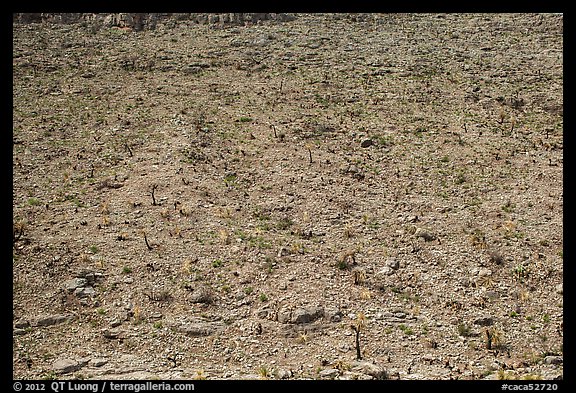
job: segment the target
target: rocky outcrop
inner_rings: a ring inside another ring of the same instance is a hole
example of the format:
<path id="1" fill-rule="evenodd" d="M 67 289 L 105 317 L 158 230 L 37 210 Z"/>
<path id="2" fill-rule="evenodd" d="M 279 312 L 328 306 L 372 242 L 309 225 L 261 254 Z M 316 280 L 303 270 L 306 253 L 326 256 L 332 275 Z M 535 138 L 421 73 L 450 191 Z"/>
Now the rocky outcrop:
<path id="1" fill-rule="evenodd" d="M 136 31 L 155 29 L 159 23 L 173 24 L 179 21 L 187 21 L 200 24 L 239 25 L 267 21 L 286 22 L 296 19 L 295 14 L 277 13 L 111 13 L 107 14 L 103 13 L 14 13 L 13 18 L 13 23 L 49 23 L 64 24 L 83 23 L 102 28 L 118 28 Z"/>

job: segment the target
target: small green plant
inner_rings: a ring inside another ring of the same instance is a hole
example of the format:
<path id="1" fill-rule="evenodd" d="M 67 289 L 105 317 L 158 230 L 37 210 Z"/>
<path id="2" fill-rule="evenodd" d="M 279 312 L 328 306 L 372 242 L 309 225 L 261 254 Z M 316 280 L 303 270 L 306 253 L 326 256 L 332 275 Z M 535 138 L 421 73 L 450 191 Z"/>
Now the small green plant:
<path id="1" fill-rule="evenodd" d="M 124 268 L 123 266 L 122 273 L 124 274 L 128 274 L 132 273 L 133 269 L 127 266 L 125 266 Z"/>
<path id="2" fill-rule="evenodd" d="M 527 279 L 528 274 L 528 270 L 524 265 L 520 264 L 519 264 L 513 269 L 512 273 L 515 279 L 520 282 L 523 282 L 526 277 Z"/>
<path id="3" fill-rule="evenodd" d="M 234 187 L 235 183 L 236 185 L 237 178 L 237 174 L 233 172 L 225 175 L 224 180 L 225 186 L 228 187 Z"/>
<path id="4" fill-rule="evenodd" d="M 65 197 L 65 200 L 73 202 L 75 206 L 80 207 L 84 207 L 84 205 L 79 199 L 76 195 L 67 194 Z"/>
<path id="5" fill-rule="evenodd" d="M 93 245 L 89 247 L 90 252 L 93 254 L 95 254 L 99 252 L 99 250 L 97 246 Z"/>
<path id="6" fill-rule="evenodd" d="M 463 323 L 460 323 L 457 328 L 458 332 L 459 335 L 463 337 L 467 337 L 471 336 L 471 330 L 469 326 Z"/>
<path id="7" fill-rule="evenodd" d="M 239 239 L 243 241 L 248 239 L 249 237 L 249 236 L 245 231 L 241 229 L 237 229 L 236 231 L 235 229 L 234 235 Z"/>
<path id="8" fill-rule="evenodd" d="M 329 104 L 329 100 L 318 93 L 315 93 L 314 98 L 316 102 L 324 107 L 327 107 Z"/>
<path id="9" fill-rule="evenodd" d="M 212 262 L 212 267 L 217 268 L 223 266 L 224 262 L 222 260 L 218 259 L 217 259 Z"/>
<path id="10" fill-rule="evenodd" d="M 276 229 L 281 230 L 285 230 L 289 228 L 293 225 L 293 221 L 291 219 L 287 218 L 282 218 L 284 219 L 280 219 L 276 224 Z"/>
<path id="11" fill-rule="evenodd" d="M 531 373 L 523 375 L 522 375 L 521 379 L 524 380 L 542 380 L 542 378 L 540 375 L 534 374 L 529 374 Z"/>
<path id="12" fill-rule="evenodd" d="M 32 206 L 37 206 L 41 204 L 41 202 L 38 198 L 32 197 L 28 199 L 28 204 Z"/>
<path id="13" fill-rule="evenodd" d="M 250 117 L 240 117 L 239 120 L 239 122 L 245 123 L 247 122 L 251 122 L 254 120 Z"/>
<path id="14" fill-rule="evenodd" d="M 264 266 L 265 270 L 269 273 L 271 273 L 276 266 L 276 262 L 275 259 L 269 256 L 268 255 L 265 259 L 265 263 Z"/>
<path id="15" fill-rule="evenodd" d="M 260 249 L 268 249 L 272 247 L 271 243 L 268 241 L 262 236 L 250 236 L 248 240 L 250 246 L 252 247 L 256 247 Z"/>
<path id="16" fill-rule="evenodd" d="M 393 145 L 393 140 L 391 136 L 380 135 L 376 135 L 371 138 L 375 140 L 376 140 L 379 146 L 385 147 Z"/>
<path id="17" fill-rule="evenodd" d="M 338 260 L 337 265 L 338 269 L 343 270 L 347 269 L 348 268 L 348 264 L 343 260 Z"/>
<path id="18" fill-rule="evenodd" d="M 377 219 L 373 217 L 369 217 L 366 215 L 363 216 L 364 223 L 368 229 L 378 229 L 380 228 L 380 224 Z"/>
<path id="19" fill-rule="evenodd" d="M 44 374 L 43 375 L 41 379 L 44 380 L 54 380 L 58 379 L 58 378 L 57 374 L 53 371 L 49 371 Z"/>
<path id="20" fill-rule="evenodd" d="M 425 127 L 421 126 L 419 127 L 418 127 L 413 131 L 414 135 L 415 135 L 420 138 L 423 137 L 423 134 L 428 131 L 427 130 Z"/>
<path id="21" fill-rule="evenodd" d="M 254 290 L 253 287 L 249 286 L 249 287 L 244 288 L 244 293 L 248 295 L 252 294 Z"/>
<path id="22" fill-rule="evenodd" d="M 466 176 L 463 174 L 465 173 L 459 172 L 454 181 L 457 185 L 463 184 L 466 180 Z"/>
<path id="23" fill-rule="evenodd" d="M 258 370 L 258 375 L 259 375 L 261 379 L 269 379 L 272 375 L 271 371 L 265 366 L 260 366 Z"/>
<path id="24" fill-rule="evenodd" d="M 405 301 L 411 301 L 415 303 L 417 303 L 421 300 L 420 299 L 419 295 L 415 294 L 414 295 L 408 292 L 401 292 L 400 294 L 399 292 L 399 297 Z"/>
<path id="25" fill-rule="evenodd" d="M 518 240 L 522 239 L 526 236 L 524 232 L 518 231 L 509 231 L 511 232 L 507 232 L 504 236 L 505 239 L 509 240 L 514 239 L 518 239 Z"/>
<path id="26" fill-rule="evenodd" d="M 399 328 L 404 334 L 409 335 L 413 335 L 414 333 L 413 329 L 403 324 L 401 324 L 400 323 Z"/>
<path id="27" fill-rule="evenodd" d="M 540 380 L 543 378 L 539 375 L 535 374 L 525 374 L 521 376 L 512 371 L 498 370 L 498 372 L 497 376 L 499 380 Z"/>
<path id="28" fill-rule="evenodd" d="M 268 301 L 268 297 L 265 293 L 261 293 L 259 297 L 260 301 L 263 302 L 264 302 Z"/>
<path id="29" fill-rule="evenodd" d="M 160 321 L 158 321 L 153 324 L 153 328 L 157 329 L 161 329 L 163 326 L 162 322 Z"/>
<path id="30" fill-rule="evenodd" d="M 549 315 L 548 314 L 544 314 L 542 317 L 542 321 L 545 323 L 549 323 L 550 321 L 551 320 Z"/>
<path id="31" fill-rule="evenodd" d="M 548 338 L 545 334 L 539 334 L 538 337 L 542 343 L 543 343 L 547 342 Z"/>
<path id="32" fill-rule="evenodd" d="M 508 200 L 501 208 L 502 208 L 502 210 L 508 213 L 512 213 L 514 210 L 515 206 L 516 205 L 510 202 L 512 201 Z"/>
<path id="33" fill-rule="evenodd" d="M 96 310 L 99 315 L 105 315 L 107 311 L 102 307 L 100 307 Z"/>

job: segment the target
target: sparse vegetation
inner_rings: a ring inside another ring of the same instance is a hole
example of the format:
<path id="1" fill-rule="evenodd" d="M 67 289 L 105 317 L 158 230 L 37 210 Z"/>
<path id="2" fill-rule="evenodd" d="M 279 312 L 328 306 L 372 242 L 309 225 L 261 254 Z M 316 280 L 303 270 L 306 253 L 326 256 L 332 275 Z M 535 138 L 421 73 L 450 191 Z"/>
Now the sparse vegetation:
<path id="1" fill-rule="evenodd" d="M 26 14 L 40 23 L 20 23 L 21 14 L 14 14 L 12 43 L 13 343 L 13 378 L 27 380 L 46 378 L 120 378 L 131 370 L 153 379 L 186 378 L 370 379 L 394 369 L 400 378 L 451 379 L 563 377 L 563 229 L 568 221 L 563 220 L 563 16 L 554 13 L 496 14 L 296 14 L 294 20 L 283 14 L 66 14 Z M 61 373 L 59 360 L 79 361 L 74 372 Z"/>

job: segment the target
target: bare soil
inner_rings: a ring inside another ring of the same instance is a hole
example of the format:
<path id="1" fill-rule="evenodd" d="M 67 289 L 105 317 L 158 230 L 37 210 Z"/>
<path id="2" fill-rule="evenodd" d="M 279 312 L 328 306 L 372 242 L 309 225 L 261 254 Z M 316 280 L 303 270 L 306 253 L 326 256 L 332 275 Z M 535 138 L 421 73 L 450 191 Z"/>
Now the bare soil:
<path id="1" fill-rule="evenodd" d="M 14 379 L 258 379 L 562 379 L 563 363 L 563 16 L 555 14 L 298 14 L 294 21 L 225 26 L 179 22 L 143 31 L 38 23 L 13 25 L 13 373 Z M 362 360 L 357 359 L 356 329 Z"/>

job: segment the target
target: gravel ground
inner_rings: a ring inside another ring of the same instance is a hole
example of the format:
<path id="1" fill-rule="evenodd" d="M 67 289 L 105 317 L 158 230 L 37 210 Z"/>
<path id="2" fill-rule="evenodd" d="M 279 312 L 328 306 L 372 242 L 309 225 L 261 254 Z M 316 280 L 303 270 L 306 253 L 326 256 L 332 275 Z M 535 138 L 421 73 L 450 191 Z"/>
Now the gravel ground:
<path id="1" fill-rule="evenodd" d="M 234 25 L 201 24 L 171 19 L 151 30 L 92 28 L 89 24 L 13 23 L 13 379 L 40 379 L 563 379 L 563 16 L 554 14 L 296 14 L 294 20 Z"/>

